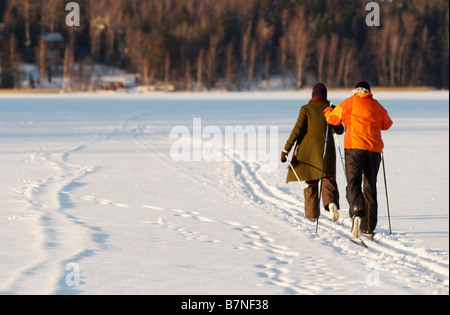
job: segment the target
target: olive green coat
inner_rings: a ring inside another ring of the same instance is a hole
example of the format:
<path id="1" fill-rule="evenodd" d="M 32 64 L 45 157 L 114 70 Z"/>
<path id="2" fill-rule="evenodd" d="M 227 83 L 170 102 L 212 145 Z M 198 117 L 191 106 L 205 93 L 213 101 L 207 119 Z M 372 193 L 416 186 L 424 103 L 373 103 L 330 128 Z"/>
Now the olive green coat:
<path id="1" fill-rule="evenodd" d="M 293 164 L 297 164 L 295 170 L 301 181 L 310 181 L 320 179 L 322 175 L 323 159 L 327 124 L 324 115 L 323 111 L 329 106 L 329 102 L 312 102 L 301 107 L 298 119 L 285 146 L 285 150 L 289 152 L 293 148 L 295 143 L 297 143 L 294 153 L 297 161 L 293 160 Z M 337 126 L 329 125 L 329 130 L 326 154 L 325 158 L 324 177 L 331 177 L 336 178 L 336 153 L 333 132 L 341 135 L 344 131 L 343 125 Z M 290 167 L 287 176 L 287 183 L 298 180 Z"/>

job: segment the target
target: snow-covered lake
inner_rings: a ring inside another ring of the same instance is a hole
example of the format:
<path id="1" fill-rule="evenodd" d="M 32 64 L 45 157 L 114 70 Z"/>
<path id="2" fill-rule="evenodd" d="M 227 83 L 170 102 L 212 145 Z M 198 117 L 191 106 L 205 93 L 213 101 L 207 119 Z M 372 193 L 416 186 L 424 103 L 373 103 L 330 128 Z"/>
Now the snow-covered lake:
<path id="1" fill-rule="evenodd" d="M 227 127 L 267 127 L 267 139 L 279 155 L 297 119 L 299 108 L 309 100 L 309 93 L 293 92 L 261 93 L 20 95 L 0 95 L 0 162 L 2 173 L 0 182 L 0 294 L 271 294 L 449 294 L 449 92 L 382 92 L 373 94 L 389 112 L 394 122 L 393 129 L 384 133 L 386 170 L 393 234 L 389 234 L 383 174 L 381 169 L 378 182 L 379 218 L 377 243 L 367 241 L 369 248 L 365 249 L 349 241 L 351 223 L 348 217 L 343 170 L 339 160 L 337 167 L 342 209 L 340 222 L 332 223 L 324 212 L 316 235 L 315 225 L 304 218 L 302 190 L 298 183 L 285 184 L 286 165 L 278 162 L 272 172 L 263 171 L 264 161 L 237 157 L 224 149 L 222 159 L 207 161 L 202 154 L 196 161 L 195 144 L 189 142 L 191 161 L 176 160 L 171 152 L 177 139 L 170 135 L 177 126 L 195 134 L 194 119 L 201 119 L 201 132 L 214 131 L 224 136 Z M 348 96 L 349 92 L 330 92 L 329 97 L 335 105 Z M 214 139 L 210 134 L 200 144 L 203 149 Z M 269 138 L 269 130 L 276 130 L 276 138 Z"/>

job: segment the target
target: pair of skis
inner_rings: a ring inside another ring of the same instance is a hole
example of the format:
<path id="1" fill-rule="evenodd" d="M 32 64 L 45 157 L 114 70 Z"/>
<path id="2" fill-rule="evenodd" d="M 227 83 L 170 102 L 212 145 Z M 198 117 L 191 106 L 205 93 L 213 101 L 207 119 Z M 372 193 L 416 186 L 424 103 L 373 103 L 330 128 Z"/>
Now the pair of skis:
<path id="1" fill-rule="evenodd" d="M 367 244 L 362 240 L 360 238 L 356 238 L 352 236 L 345 234 L 353 243 L 357 244 L 366 248 L 369 248 Z M 292 164 L 288 160 L 289 165 L 291 168 L 298 181 L 302 187 L 304 189 L 303 184 L 299 177 L 298 176 Z M 318 220 L 317 218 L 316 225 L 316 234 L 318 231 L 317 232 L 318 225 Z"/>

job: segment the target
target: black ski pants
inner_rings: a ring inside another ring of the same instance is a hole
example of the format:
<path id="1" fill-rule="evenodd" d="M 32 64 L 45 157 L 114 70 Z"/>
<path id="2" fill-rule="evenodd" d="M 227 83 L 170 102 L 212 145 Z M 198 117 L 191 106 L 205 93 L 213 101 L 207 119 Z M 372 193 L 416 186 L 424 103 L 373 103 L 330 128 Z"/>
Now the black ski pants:
<path id="1" fill-rule="evenodd" d="M 381 155 L 380 153 L 357 149 L 345 149 L 345 162 L 348 182 L 347 184 L 346 195 L 350 208 L 349 214 L 351 218 L 356 215 L 362 217 L 361 230 L 368 233 L 373 233 L 377 225 L 378 217 L 377 186 L 377 178 L 381 161 Z"/>

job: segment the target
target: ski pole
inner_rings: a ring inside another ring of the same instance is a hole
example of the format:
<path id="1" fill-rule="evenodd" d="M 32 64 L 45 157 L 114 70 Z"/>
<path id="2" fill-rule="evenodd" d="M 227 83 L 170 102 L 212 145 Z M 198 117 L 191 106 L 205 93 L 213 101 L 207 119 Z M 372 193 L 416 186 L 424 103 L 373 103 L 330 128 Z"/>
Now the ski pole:
<path id="1" fill-rule="evenodd" d="M 305 190 L 305 188 L 302 181 L 301 181 L 294 168 L 290 161 L 288 161 L 289 165 L 297 179 L 300 184 L 303 190 L 304 188 Z"/>
<path id="2" fill-rule="evenodd" d="M 381 155 L 382 159 L 382 162 L 384 178 L 385 189 L 387 206 L 388 217 L 389 225 L 390 235 L 392 235 L 391 221 L 390 214 L 389 202 L 388 193 L 387 182 L 386 177 L 385 162 L 384 158 L 384 154 L 383 151 Z"/>
<path id="3" fill-rule="evenodd" d="M 347 176 L 346 169 L 343 156 L 342 155 L 341 149 L 340 147 L 338 138 L 336 133 L 334 133 L 335 143 L 338 149 L 339 154 L 341 161 L 344 173 L 346 180 L 347 184 L 348 182 Z"/>
<path id="4" fill-rule="evenodd" d="M 319 204 L 320 206 L 321 194 L 322 196 L 323 182 L 324 172 L 325 162 L 325 158 L 327 150 L 327 146 L 329 131 L 329 124 L 327 121 L 326 128 L 325 141 L 323 157 L 322 173 L 321 176 L 319 194 Z M 319 218 L 317 218 L 316 225 L 316 233 L 317 235 L 318 231 Z"/>

